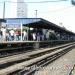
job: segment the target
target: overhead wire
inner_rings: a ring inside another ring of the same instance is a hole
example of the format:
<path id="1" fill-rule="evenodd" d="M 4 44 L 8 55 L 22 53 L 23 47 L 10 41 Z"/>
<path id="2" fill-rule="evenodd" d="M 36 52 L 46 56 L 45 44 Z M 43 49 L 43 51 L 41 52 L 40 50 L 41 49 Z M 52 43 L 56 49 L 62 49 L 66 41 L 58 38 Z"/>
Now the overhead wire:
<path id="1" fill-rule="evenodd" d="M 26 4 L 27 3 L 45 3 L 56 2 L 67 1 L 69 0 L 54 0 L 48 1 L 44 0 L 46 1 L 37 1 L 33 2 L 25 1 Z M 24 3 L 25 2 L 20 2 L 10 1 L 3 1 L 5 2 L 16 3 Z M 4 3 L 2 2 L 0 2 L 0 3 Z"/>

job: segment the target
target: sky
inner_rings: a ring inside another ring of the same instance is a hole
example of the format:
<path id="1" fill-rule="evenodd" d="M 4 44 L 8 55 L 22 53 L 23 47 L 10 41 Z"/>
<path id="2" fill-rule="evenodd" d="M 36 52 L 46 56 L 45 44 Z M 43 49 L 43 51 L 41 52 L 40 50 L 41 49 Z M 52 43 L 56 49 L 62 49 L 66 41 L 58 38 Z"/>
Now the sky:
<path id="1" fill-rule="evenodd" d="M 75 18 L 75 5 L 74 7 L 71 3 L 71 0 L 67 0 L 67 1 L 54 2 L 40 3 L 27 3 L 27 8 L 28 12 L 27 10 L 28 16 L 28 18 L 35 18 L 36 16 L 36 11 L 34 10 L 37 10 L 37 17 L 40 18 L 44 18 L 44 19 L 54 23 L 58 25 L 63 27 L 63 26 L 67 29 L 73 32 L 75 32 L 75 20 L 74 22 Z M 10 3 L 6 2 L 5 15 L 6 18 L 11 17 L 16 17 L 16 3 Z M 3 17 L 3 3 L 0 3 L 0 12 L 1 11 L 2 11 L 2 12 L 1 12 L 0 13 L 0 17 Z M 25 0 L 25 2 L 37 2 L 37 0 Z M 17 1 L 15 0 L 0 0 L 0 2 L 5 1 Z M 38 2 L 41 1 L 56 1 L 54 0 L 38 0 Z"/>

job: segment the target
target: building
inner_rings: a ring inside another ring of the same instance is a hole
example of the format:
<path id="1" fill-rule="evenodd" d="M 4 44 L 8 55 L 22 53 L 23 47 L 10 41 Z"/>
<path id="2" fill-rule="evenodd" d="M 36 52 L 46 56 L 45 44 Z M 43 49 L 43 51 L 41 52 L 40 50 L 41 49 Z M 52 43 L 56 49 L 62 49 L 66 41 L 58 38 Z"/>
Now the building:
<path id="1" fill-rule="evenodd" d="M 17 0 L 17 18 L 27 18 L 27 4 L 23 1 L 25 0 Z"/>
<path id="2" fill-rule="evenodd" d="M 11 2 L 6 2 L 5 5 L 6 8 L 5 8 L 5 13 L 6 13 L 5 17 L 7 17 L 7 18 L 27 18 L 27 4 L 24 2 L 24 0 L 11 0 Z M 9 15 L 8 13 L 10 13 Z M 8 10 L 7 9 L 8 9 Z M 9 9 L 10 9 L 10 10 Z M 9 10 L 9 11 L 8 11 Z"/>

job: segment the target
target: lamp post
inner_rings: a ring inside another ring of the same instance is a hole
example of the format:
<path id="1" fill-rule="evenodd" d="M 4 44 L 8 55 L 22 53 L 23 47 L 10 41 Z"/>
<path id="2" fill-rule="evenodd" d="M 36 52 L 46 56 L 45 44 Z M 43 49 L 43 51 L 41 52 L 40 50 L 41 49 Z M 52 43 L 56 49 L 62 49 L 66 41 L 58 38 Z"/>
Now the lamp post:
<path id="1" fill-rule="evenodd" d="M 35 10 L 35 15 L 37 19 L 37 10 Z"/>

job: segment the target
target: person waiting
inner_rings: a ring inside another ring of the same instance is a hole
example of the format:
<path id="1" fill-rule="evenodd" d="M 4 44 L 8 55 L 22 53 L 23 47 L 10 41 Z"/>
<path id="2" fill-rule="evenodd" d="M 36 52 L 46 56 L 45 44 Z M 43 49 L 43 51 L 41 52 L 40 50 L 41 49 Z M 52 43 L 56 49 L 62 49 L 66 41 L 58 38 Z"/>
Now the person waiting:
<path id="1" fill-rule="evenodd" d="M 2 36 L 3 41 L 6 41 L 6 28 L 4 27 L 1 28 Z"/>
<path id="2" fill-rule="evenodd" d="M 23 40 L 27 40 L 27 33 L 24 29 L 23 34 Z"/>
<path id="3" fill-rule="evenodd" d="M 12 29 L 9 31 L 11 39 L 9 40 L 13 41 L 14 39 L 14 30 Z"/>

